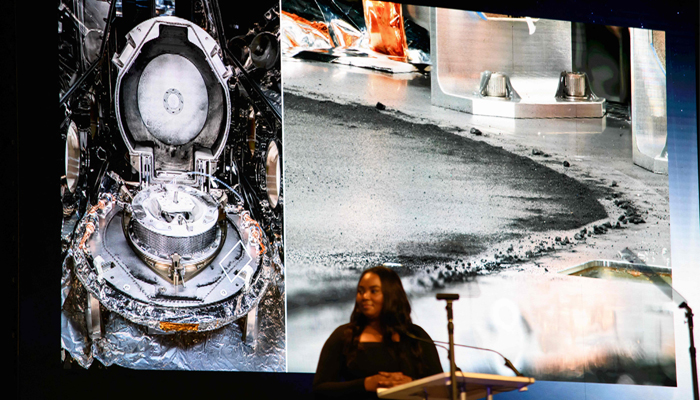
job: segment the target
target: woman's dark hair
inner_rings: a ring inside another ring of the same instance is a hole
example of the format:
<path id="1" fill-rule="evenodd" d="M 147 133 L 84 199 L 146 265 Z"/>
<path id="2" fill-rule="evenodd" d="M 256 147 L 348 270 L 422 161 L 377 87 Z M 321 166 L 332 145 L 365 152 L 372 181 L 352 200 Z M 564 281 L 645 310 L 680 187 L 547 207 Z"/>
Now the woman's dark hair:
<path id="1" fill-rule="evenodd" d="M 376 266 L 363 271 L 359 281 L 367 274 L 372 273 L 378 276 L 381 282 L 381 289 L 383 297 L 383 302 L 379 319 L 383 337 L 383 342 L 388 345 L 391 350 L 399 355 L 399 359 L 404 363 L 413 364 L 409 361 L 406 353 L 407 345 L 410 341 L 410 350 L 416 358 L 420 357 L 421 349 L 416 340 L 409 339 L 407 334 L 412 325 L 411 315 L 411 307 L 400 278 L 396 272 L 384 266 Z M 370 321 L 362 312 L 360 306 L 356 303 L 350 318 L 350 326 L 346 334 L 345 352 L 348 363 L 352 362 L 355 358 L 360 344 L 359 339 L 361 334 Z M 395 333 L 399 335 L 401 344 L 394 342 L 392 338 Z M 420 374 L 421 366 L 419 362 L 417 366 Z"/>

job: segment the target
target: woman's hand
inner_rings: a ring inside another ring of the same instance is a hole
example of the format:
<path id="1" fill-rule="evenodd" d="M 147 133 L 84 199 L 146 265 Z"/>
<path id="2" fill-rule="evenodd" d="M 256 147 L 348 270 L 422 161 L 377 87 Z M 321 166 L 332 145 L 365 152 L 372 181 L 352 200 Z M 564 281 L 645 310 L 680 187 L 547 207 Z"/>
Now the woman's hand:
<path id="1" fill-rule="evenodd" d="M 376 375 L 373 375 L 365 378 L 364 386 L 367 391 L 375 391 L 379 388 L 389 388 L 413 381 L 411 377 L 407 376 L 400 372 L 380 372 Z"/>
<path id="2" fill-rule="evenodd" d="M 384 387 L 391 387 L 396 386 L 407 383 L 408 383 L 414 380 L 410 377 L 405 375 L 401 372 L 379 372 L 379 375 L 385 377 L 391 385 Z"/>

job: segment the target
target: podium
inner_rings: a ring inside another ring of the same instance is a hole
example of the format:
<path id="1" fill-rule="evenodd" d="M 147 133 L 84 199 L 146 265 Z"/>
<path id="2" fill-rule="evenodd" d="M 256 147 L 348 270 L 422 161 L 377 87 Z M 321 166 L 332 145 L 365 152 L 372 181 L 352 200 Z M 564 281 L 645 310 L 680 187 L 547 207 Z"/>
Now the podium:
<path id="1" fill-rule="evenodd" d="M 483 398 L 491 400 L 493 395 L 514 390 L 527 391 L 527 386 L 535 382 L 535 378 L 525 377 L 511 377 L 489 374 L 456 372 L 457 381 L 459 386 L 460 400 L 475 400 Z M 445 372 L 391 388 L 381 388 L 377 390 L 378 398 L 383 399 L 408 400 L 451 400 L 450 379 L 450 372 Z"/>

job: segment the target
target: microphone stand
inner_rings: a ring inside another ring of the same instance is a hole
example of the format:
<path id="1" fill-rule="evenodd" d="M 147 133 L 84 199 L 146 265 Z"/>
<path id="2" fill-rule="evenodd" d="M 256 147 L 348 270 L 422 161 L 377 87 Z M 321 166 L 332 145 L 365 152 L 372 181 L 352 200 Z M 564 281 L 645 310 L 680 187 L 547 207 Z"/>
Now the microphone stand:
<path id="1" fill-rule="evenodd" d="M 698 400 L 700 398 L 698 386 L 698 376 L 696 354 L 696 349 L 694 344 L 693 323 L 693 314 L 692 309 L 688 306 L 687 302 L 683 301 L 678 307 L 686 310 L 686 317 L 688 325 L 690 337 L 690 349 L 691 373 L 693 388 L 693 395 L 694 400 Z"/>
<path id="2" fill-rule="evenodd" d="M 459 299 L 459 294 L 448 294 L 440 293 L 435 296 L 439 300 L 446 300 L 446 305 L 448 324 L 449 355 L 450 363 L 451 391 L 451 400 L 458 400 L 458 387 L 456 379 L 456 367 L 454 351 L 455 344 L 454 343 L 454 332 L 453 317 L 452 302 Z"/>
<path id="3" fill-rule="evenodd" d="M 700 396 L 698 386 L 698 375 L 696 355 L 696 349 L 694 344 L 693 321 L 693 313 L 686 300 L 674 287 L 659 277 L 658 273 L 647 266 L 639 266 L 637 265 L 630 269 L 644 274 L 648 278 L 673 301 L 677 303 L 679 308 L 685 309 L 685 316 L 687 320 L 690 338 L 690 347 L 689 347 L 691 367 L 691 374 L 693 390 L 693 400 L 700 400 Z"/>

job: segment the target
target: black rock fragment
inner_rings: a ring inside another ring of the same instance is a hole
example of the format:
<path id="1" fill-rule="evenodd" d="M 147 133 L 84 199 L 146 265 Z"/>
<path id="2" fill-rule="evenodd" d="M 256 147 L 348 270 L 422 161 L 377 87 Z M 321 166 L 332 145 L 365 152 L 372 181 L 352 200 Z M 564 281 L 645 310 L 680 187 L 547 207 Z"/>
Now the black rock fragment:
<path id="1" fill-rule="evenodd" d="M 630 218 L 630 222 L 634 223 L 635 224 L 645 223 L 645 220 L 640 216 L 632 216 L 634 217 Z"/>
<path id="2" fill-rule="evenodd" d="M 475 128 L 471 128 L 470 131 L 470 133 L 475 135 L 477 136 L 481 136 L 482 134 L 483 133 L 479 130 Z"/>
<path id="3" fill-rule="evenodd" d="M 623 209 L 627 209 L 631 206 L 630 201 L 626 200 L 615 200 L 614 203 L 617 206 Z"/>
<path id="4" fill-rule="evenodd" d="M 570 163 L 568 161 L 564 161 L 563 164 L 563 166 L 568 168 L 569 166 L 570 168 Z"/>
<path id="5" fill-rule="evenodd" d="M 376 107 L 378 110 L 382 110 L 382 111 L 386 109 L 386 106 L 382 103 L 381 102 L 377 102 Z"/>

